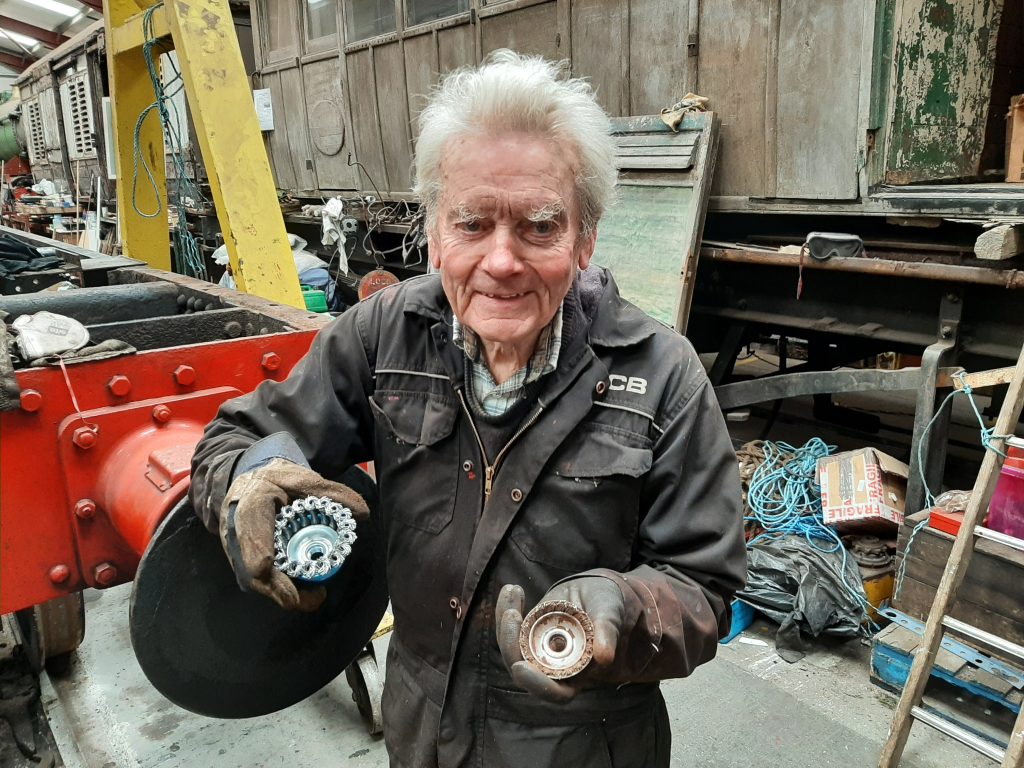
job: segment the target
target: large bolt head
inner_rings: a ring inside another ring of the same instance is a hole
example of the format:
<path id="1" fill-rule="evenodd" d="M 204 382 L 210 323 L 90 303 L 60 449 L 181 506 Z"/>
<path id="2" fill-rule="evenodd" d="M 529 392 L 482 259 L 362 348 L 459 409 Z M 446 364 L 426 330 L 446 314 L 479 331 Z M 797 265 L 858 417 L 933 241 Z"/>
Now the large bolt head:
<path id="1" fill-rule="evenodd" d="M 194 384 L 196 377 L 196 373 L 193 367 L 186 365 L 179 365 L 174 372 L 174 378 L 179 385 L 188 386 Z"/>
<path id="2" fill-rule="evenodd" d="M 159 423 L 166 423 L 171 419 L 172 413 L 170 408 L 164 404 L 160 404 L 155 406 L 152 412 L 152 416 L 155 421 Z"/>
<path id="3" fill-rule="evenodd" d="M 67 581 L 70 576 L 70 570 L 68 566 L 64 564 L 57 564 L 50 568 L 48 574 L 50 581 L 56 584 L 61 584 Z"/>
<path id="4" fill-rule="evenodd" d="M 115 566 L 107 562 L 104 562 L 94 568 L 93 574 L 95 582 L 102 586 L 110 586 L 115 582 L 118 576 L 118 572 Z"/>
<path id="5" fill-rule="evenodd" d="M 279 369 L 281 364 L 280 356 L 274 352 L 266 352 L 261 359 L 261 366 L 268 371 L 275 371 Z"/>
<path id="6" fill-rule="evenodd" d="M 127 376 L 119 374 L 113 376 L 107 383 L 108 390 L 115 396 L 122 397 L 128 395 L 132 387 L 131 381 Z"/>
<path id="7" fill-rule="evenodd" d="M 77 502 L 74 509 L 76 516 L 82 519 L 90 519 L 95 515 L 96 509 L 96 504 L 92 499 L 84 498 Z"/>
<path id="8" fill-rule="evenodd" d="M 97 438 L 97 430 L 88 426 L 83 426 L 76 429 L 72 436 L 72 442 L 78 447 L 82 449 L 88 449 L 95 445 Z"/>
<path id="9" fill-rule="evenodd" d="M 20 405 L 21 409 L 27 412 L 36 412 L 41 408 L 43 401 L 42 394 L 36 390 L 32 389 L 26 389 L 21 391 L 20 396 Z"/>

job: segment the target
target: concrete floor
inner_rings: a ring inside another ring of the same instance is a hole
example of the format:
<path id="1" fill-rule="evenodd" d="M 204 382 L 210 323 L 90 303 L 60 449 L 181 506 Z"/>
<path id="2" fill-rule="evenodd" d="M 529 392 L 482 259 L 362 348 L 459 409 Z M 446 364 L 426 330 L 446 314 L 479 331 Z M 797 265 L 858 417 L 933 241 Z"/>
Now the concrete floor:
<path id="1" fill-rule="evenodd" d="M 251 768 L 295 764 L 381 768 L 388 765 L 383 742 L 367 735 L 343 677 L 302 703 L 274 716 L 241 721 L 210 720 L 187 712 L 166 701 L 147 683 L 131 651 L 127 630 L 129 585 L 88 595 L 86 639 L 68 673 L 61 678 L 44 677 L 42 699 L 63 758 L 69 768 L 171 768 L 179 766 L 210 768 Z M 721 648 L 719 657 L 686 680 L 668 681 L 664 687 L 674 731 L 673 765 L 688 768 L 867 768 L 874 766 L 892 714 L 895 698 L 868 682 L 868 649 L 858 641 L 818 646 L 797 664 L 786 664 L 772 650 L 773 625 L 758 623 L 739 640 Z M 972 768 L 991 764 L 984 758 L 924 726 L 915 727 L 903 764 L 904 768 Z"/>

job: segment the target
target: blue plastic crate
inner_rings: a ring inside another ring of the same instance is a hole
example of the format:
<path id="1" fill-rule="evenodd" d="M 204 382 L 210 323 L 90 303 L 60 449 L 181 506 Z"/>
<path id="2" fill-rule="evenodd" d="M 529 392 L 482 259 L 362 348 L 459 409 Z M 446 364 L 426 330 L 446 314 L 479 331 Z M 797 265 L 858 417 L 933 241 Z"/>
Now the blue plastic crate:
<path id="1" fill-rule="evenodd" d="M 731 602 L 732 612 L 732 619 L 729 633 L 720 642 L 722 645 L 728 643 L 752 624 L 757 612 L 754 607 L 737 598 Z"/>

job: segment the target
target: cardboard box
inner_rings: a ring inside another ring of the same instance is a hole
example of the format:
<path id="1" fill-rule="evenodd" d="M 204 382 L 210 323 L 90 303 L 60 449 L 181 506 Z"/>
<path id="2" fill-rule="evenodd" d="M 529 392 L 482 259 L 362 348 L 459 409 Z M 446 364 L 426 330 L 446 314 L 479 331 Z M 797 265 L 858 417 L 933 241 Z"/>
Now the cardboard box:
<path id="1" fill-rule="evenodd" d="M 843 532 L 860 532 L 878 531 L 891 533 L 903 520 L 907 480 L 910 471 L 907 465 L 888 455 L 873 448 L 865 448 L 818 459 L 818 470 L 822 499 L 823 521 Z"/>
<path id="2" fill-rule="evenodd" d="M 1006 182 L 1024 182 L 1024 93 L 1011 98 L 1009 111 L 1007 115 L 1006 136 Z"/>

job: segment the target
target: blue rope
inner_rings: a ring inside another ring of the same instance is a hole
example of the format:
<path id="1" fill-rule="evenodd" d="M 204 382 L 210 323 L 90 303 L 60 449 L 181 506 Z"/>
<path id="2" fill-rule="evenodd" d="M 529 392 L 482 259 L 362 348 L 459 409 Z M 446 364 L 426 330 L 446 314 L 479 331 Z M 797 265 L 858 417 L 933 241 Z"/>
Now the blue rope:
<path id="1" fill-rule="evenodd" d="M 817 466 L 818 460 L 834 453 L 837 446 L 829 445 L 819 438 L 813 438 L 800 448 L 788 444 L 765 441 L 763 448 L 765 457 L 763 463 L 753 472 L 748 491 L 748 505 L 752 514 L 744 520 L 760 525 L 764 532 L 747 542 L 748 549 L 761 541 L 772 540 L 791 535 L 802 536 L 813 549 L 825 554 L 842 553 L 840 576 L 844 590 L 853 603 L 859 607 L 870 630 L 877 631 L 877 625 L 869 619 L 869 611 L 874 608 L 868 601 L 859 578 L 853 585 L 848 580 L 848 554 L 838 534 L 823 522 L 820 488 L 817 478 Z"/>
<path id="2" fill-rule="evenodd" d="M 168 60 L 174 75 L 165 85 L 161 79 L 157 56 L 165 51 L 159 49 L 154 56 L 154 48 L 163 44 L 154 36 L 153 13 L 164 4 L 158 2 L 145 11 L 143 22 L 144 43 L 143 52 L 156 100 L 143 110 L 136 121 L 133 138 L 133 159 L 132 204 L 136 213 L 145 218 L 156 218 L 163 212 L 158 185 L 141 145 L 141 127 L 152 112 L 157 113 L 170 150 L 175 177 L 178 185 L 176 206 L 179 217 L 171 240 L 177 272 L 208 280 L 205 263 L 196 240 L 188 229 L 187 212 L 184 202 L 186 193 L 204 203 L 209 202 L 189 176 L 182 150 L 179 115 L 173 100 L 184 87 L 183 77 L 172 61 Z M 140 164 L 144 171 L 157 201 L 157 209 L 151 213 L 140 210 L 137 197 Z"/>

